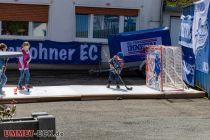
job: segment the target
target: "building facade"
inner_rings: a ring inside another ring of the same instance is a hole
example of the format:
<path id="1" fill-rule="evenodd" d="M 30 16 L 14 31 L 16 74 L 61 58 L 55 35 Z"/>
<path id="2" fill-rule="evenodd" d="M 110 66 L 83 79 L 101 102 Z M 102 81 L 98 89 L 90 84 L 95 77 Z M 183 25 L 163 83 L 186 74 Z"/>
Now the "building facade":
<path id="1" fill-rule="evenodd" d="M 180 29 L 181 25 L 181 20 L 180 18 L 182 14 L 182 8 L 174 7 L 168 7 L 166 6 L 163 11 L 163 26 L 169 27 L 170 29 L 171 37 L 171 41 L 173 46 L 179 46 L 178 42 L 179 42 Z"/>
<path id="2" fill-rule="evenodd" d="M 0 0 L 0 26 L 1 30 L 0 35 L 0 39 L 12 39 L 35 40 L 47 40 L 59 42 L 71 42 L 75 41 L 80 42 L 102 43 L 102 62 L 106 62 L 109 54 L 107 38 L 109 34 L 113 34 L 123 32 L 160 27 L 162 24 L 162 12 L 163 0 L 105 0 L 101 1 L 95 0 Z"/>

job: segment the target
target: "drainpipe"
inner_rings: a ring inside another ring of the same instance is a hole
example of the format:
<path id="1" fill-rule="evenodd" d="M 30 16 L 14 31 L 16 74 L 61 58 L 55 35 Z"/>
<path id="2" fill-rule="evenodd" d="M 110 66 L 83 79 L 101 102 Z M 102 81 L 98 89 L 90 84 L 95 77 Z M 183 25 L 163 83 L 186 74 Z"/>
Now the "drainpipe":
<path id="1" fill-rule="evenodd" d="M 161 4 L 160 17 L 160 26 L 163 26 L 163 12 L 164 4 L 164 0 L 161 0 Z"/>

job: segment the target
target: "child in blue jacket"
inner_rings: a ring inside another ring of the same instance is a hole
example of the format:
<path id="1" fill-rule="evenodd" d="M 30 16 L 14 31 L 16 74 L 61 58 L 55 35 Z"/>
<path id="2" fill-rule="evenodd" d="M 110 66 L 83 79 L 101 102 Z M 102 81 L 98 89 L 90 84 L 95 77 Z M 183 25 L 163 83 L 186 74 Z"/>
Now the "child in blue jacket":
<path id="1" fill-rule="evenodd" d="M 118 89 L 120 89 L 120 80 L 119 75 L 120 75 L 123 68 L 125 64 L 124 63 L 124 59 L 123 61 L 124 54 L 122 52 L 118 52 L 117 55 L 116 55 L 109 61 L 110 67 L 110 69 L 108 81 L 107 88 L 110 88 L 110 86 L 112 82 L 116 82 L 117 88 Z"/>

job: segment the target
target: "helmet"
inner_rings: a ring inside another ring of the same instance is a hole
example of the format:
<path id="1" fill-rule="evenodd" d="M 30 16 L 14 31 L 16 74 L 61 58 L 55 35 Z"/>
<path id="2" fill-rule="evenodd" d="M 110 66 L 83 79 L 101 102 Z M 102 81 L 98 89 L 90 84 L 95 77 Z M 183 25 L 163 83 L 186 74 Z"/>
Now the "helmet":
<path id="1" fill-rule="evenodd" d="M 117 55 L 120 59 L 123 59 L 124 55 L 123 52 L 118 52 Z"/>

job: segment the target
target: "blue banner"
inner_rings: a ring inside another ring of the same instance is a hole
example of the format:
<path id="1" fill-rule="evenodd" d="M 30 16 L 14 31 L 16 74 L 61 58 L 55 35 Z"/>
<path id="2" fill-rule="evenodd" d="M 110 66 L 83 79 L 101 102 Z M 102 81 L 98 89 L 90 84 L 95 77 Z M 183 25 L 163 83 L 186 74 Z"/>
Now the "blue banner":
<path id="1" fill-rule="evenodd" d="M 184 14 L 181 18 L 181 30 L 179 44 L 182 45 L 183 59 L 182 63 L 183 65 L 183 80 L 189 85 L 193 87 L 195 86 L 195 56 L 193 51 L 192 42 L 192 29 L 193 17 L 190 15 L 184 16 Z"/>
<path id="2" fill-rule="evenodd" d="M 30 51 L 32 59 L 32 63 L 45 64 L 86 64 L 98 64 L 101 60 L 101 44 L 91 43 L 70 42 L 62 43 L 63 42 L 43 41 L 29 41 L 31 46 Z M 11 51 L 21 51 L 20 47 L 24 41 L 22 40 L 1 40 L 0 43 L 5 43 L 8 47 L 10 52 Z"/>
<path id="3" fill-rule="evenodd" d="M 209 0 L 204 0 L 200 1 L 195 4 L 194 15 L 193 27 L 192 36 L 192 43 L 195 56 L 196 60 L 196 70 L 198 70 L 205 73 L 209 73 L 210 71 L 210 51 L 209 32 L 210 32 L 209 25 L 209 19 L 210 15 L 209 10 Z"/>
<path id="4" fill-rule="evenodd" d="M 146 57 L 146 53 L 145 46 L 150 45 L 171 45 L 170 33 L 169 32 L 168 28 L 158 28 L 154 29 L 142 30 L 139 31 L 123 33 L 118 34 L 109 36 L 109 42 L 110 56 L 112 57 L 118 53 L 116 52 L 123 52 L 125 57 L 124 56 L 124 61 L 127 63 L 131 62 L 144 61 Z"/>

